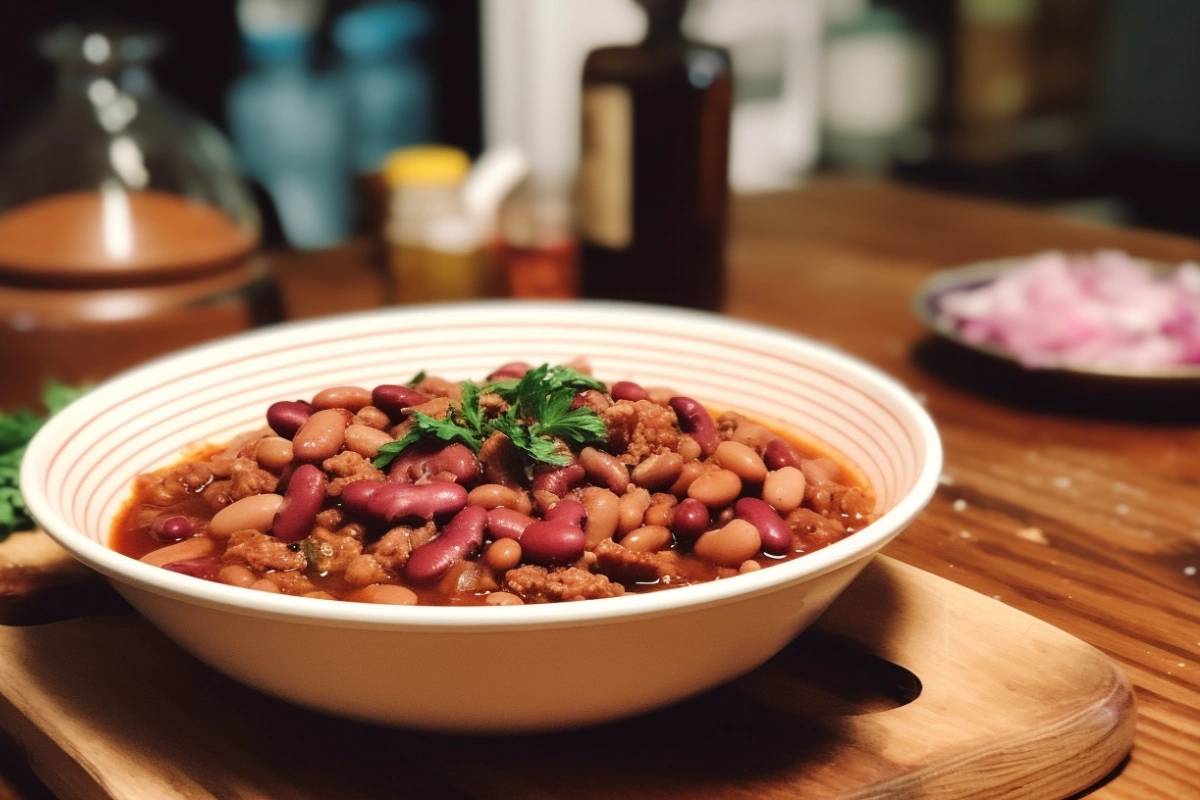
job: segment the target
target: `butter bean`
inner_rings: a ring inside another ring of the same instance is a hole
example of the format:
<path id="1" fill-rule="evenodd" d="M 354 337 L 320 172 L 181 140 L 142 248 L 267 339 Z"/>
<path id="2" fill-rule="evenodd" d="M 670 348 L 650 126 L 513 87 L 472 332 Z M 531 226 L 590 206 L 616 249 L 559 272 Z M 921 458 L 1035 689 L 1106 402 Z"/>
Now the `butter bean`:
<path id="1" fill-rule="evenodd" d="M 735 500 L 742 490 L 742 482 L 738 475 L 727 469 L 716 469 L 702 475 L 692 482 L 687 491 L 688 497 L 699 501 L 709 508 L 719 508 L 727 505 Z"/>
<path id="2" fill-rule="evenodd" d="M 532 509 L 532 503 L 528 495 L 523 491 L 500 484 L 492 483 L 478 485 L 468 493 L 468 504 L 482 507 L 489 510 L 502 507 L 511 509 L 526 515 L 530 514 Z"/>
<path id="3" fill-rule="evenodd" d="M 676 452 L 665 452 L 649 456 L 635 467 L 631 476 L 634 483 L 639 486 L 651 490 L 656 490 L 671 486 L 678 480 L 682 472 L 684 464 L 684 458 Z"/>
<path id="4" fill-rule="evenodd" d="M 751 523 L 736 518 L 721 528 L 704 533 L 697 539 L 693 551 L 697 557 L 718 565 L 735 568 L 758 553 L 761 543 L 759 532 Z"/>
<path id="5" fill-rule="evenodd" d="M 206 537 L 194 537 L 156 550 L 142 557 L 141 561 L 152 566 L 160 567 L 176 562 L 205 557 L 216 551 L 216 544 L 213 540 Z"/>
<path id="6" fill-rule="evenodd" d="M 670 530 L 660 525 L 647 525 L 631 531 L 621 538 L 619 544 L 628 549 L 640 552 L 653 552 L 665 549 L 671 544 L 672 538 Z"/>
<path id="7" fill-rule="evenodd" d="M 641 526 L 643 522 L 644 515 L 651 502 L 650 493 L 644 489 L 636 488 L 621 496 L 619 502 L 619 516 L 617 529 L 620 534 L 624 534 Z"/>
<path id="8" fill-rule="evenodd" d="M 372 390 L 357 386 L 339 386 L 324 389 L 320 391 L 312 398 L 311 405 L 317 409 L 343 408 L 352 412 L 356 412 L 372 403 Z"/>
<path id="9" fill-rule="evenodd" d="M 581 451 L 578 462 L 583 468 L 587 477 L 597 484 L 605 487 L 618 494 L 624 492 L 630 481 L 629 472 L 625 465 L 614 456 L 601 450 L 591 447 L 586 447 Z"/>
<path id="10" fill-rule="evenodd" d="M 294 455 L 297 460 L 308 462 L 319 462 L 336 455 L 342 446 L 351 417 L 350 413 L 341 408 L 334 408 L 316 411 L 301 426 L 293 438 Z"/>
<path id="11" fill-rule="evenodd" d="M 787 514 L 801 506 L 803 500 L 806 486 L 806 480 L 802 471 L 792 466 L 786 466 L 769 473 L 764 481 L 762 499 L 771 505 L 774 509 L 782 514 Z"/>
<path id="12" fill-rule="evenodd" d="M 261 439 L 255 444 L 254 457 L 259 465 L 268 470 L 279 470 L 291 463 L 293 459 L 293 443 L 288 439 L 276 436 L 269 436 Z"/>
<path id="13" fill-rule="evenodd" d="M 385 431 L 362 424 L 351 424 L 345 430 L 345 448 L 368 459 L 374 459 L 378 454 L 380 447 L 393 441 L 392 436 Z"/>
<path id="14" fill-rule="evenodd" d="M 586 513 L 584 528 L 586 536 L 586 547 L 590 549 L 595 547 L 598 543 L 615 535 L 618 525 L 620 512 L 618 496 L 610 490 L 599 487 L 588 487 L 582 490 L 581 497 Z"/>
<path id="15" fill-rule="evenodd" d="M 765 479 L 767 472 L 766 466 L 762 459 L 750 446 L 735 441 L 729 440 L 720 443 L 713 454 L 712 459 L 717 465 L 734 473 L 743 481 L 749 483 L 760 483 Z"/>
<path id="16" fill-rule="evenodd" d="M 224 539 L 241 530 L 256 530 L 262 533 L 270 531 L 274 518 L 283 502 L 283 496 L 276 494 L 249 495 L 232 503 L 216 513 L 210 522 L 209 533 L 216 538 Z"/>

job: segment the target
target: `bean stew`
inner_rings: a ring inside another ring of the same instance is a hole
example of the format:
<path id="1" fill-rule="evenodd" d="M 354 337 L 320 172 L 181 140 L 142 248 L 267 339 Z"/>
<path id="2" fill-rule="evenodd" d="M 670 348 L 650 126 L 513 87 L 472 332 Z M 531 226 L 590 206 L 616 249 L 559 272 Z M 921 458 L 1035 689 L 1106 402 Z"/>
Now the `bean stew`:
<path id="1" fill-rule="evenodd" d="M 622 380 L 608 385 L 592 378 L 585 362 L 565 366 L 505 364 L 481 381 L 455 382 L 423 373 L 404 384 L 330 387 L 307 399 L 282 399 L 265 410 L 265 427 L 228 443 L 196 449 L 173 465 L 139 476 L 112 530 L 111 545 L 118 552 L 171 571 L 249 589 L 315 598 L 408 605 L 508 605 L 612 597 L 728 578 L 810 553 L 860 530 L 874 519 L 875 494 L 862 472 L 838 453 L 796 430 L 733 411 L 707 408 L 692 398 Z"/>

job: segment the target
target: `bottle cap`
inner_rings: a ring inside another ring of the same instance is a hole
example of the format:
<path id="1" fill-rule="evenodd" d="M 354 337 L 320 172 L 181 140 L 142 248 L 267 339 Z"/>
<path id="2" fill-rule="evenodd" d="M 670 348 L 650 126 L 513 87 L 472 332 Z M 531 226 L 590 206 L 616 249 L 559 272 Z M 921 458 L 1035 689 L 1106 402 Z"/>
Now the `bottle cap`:
<path id="1" fill-rule="evenodd" d="M 390 186 L 454 184 L 461 182 L 470 171 L 470 161 L 466 153 L 454 147 L 430 145 L 402 148 L 394 151 L 385 158 L 382 167 L 383 178 Z"/>

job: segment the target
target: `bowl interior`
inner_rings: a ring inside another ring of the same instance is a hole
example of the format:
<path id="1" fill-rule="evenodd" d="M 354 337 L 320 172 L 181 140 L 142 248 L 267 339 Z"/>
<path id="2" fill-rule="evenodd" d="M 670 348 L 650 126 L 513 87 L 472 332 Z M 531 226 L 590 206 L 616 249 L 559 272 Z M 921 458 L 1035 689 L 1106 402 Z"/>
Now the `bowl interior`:
<path id="1" fill-rule="evenodd" d="M 564 363 L 584 356 L 600 380 L 630 379 L 648 386 L 666 386 L 714 405 L 742 409 L 800 426 L 838 449 L 863 469 L 878 493 L 879 510 L 907 522 L 932 494 L 941 465 L 940 444 L 929 417 L 902 387 L 878 371 L 826 347 L 786 333 L 700 313 L 623 304 L 487 303 L 374 312 L 286 325 L 242 335 L 153 361 L 103 384 L 52 419 L 32 442 L 23 465 L 22 484 L 37 520 L 78 556 L 80 539 L 105 546 L 113 518 L 128 497 L 132 476 L 173 462 L 189 445 L 220 442 L 265 424 L 265 408 L 278 399 L 307 399 L 324 387 L 405 382 L 421 370 L 455 379 L 481 378 L 502 363 L 515 360 Z M 832 547 L 829 559 L 869 546 L 868 529 Z"/>

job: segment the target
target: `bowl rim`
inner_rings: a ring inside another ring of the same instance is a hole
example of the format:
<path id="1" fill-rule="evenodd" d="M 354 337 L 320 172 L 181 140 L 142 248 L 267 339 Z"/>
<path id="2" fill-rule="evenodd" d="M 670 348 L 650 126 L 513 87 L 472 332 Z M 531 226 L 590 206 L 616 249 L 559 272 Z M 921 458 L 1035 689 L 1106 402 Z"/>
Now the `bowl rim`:
<path id="1" fill-rule="evenodd" d="M 887 372 L 833 346 L 790 331 L 708 312 L 614 301 L 491 301 L 376 309 L 282 323 L 196 345 L 147 361 L 105 380 L 50 419 L 29 443 L 21 469 L 21 480 L 30 514 L 52 539 L 83 563 L 107 577 L 120 592 L 122 584 L 192 604 L 243 616 L 286 619 L 310 625 L 405 630 L 451 629 L 459 631 L 554 628 L 606 624 L 622 619 L 673 614 L 759 595 L 822 575 L 871 556 L 893 538 L 924 508 L 937 489 L 944 459 L 941 440 L 933 420 L 909 390 Z M 123 392 L 157 373 L 223 350 L 274 341 L 300 330 L 312 333 L 345 325 L 348 320 L 431 318 L 469 313 L 482 308 L 515 316 L 569 309 L 571 315 L 656 315 L 687 325 L 701 325 L 711 332 L 730 332 L 774 343 L 809 357 L 814 356 L 889 401 L 915 430 L 925 458 L 909 491 L 874 523 L 846 538 L 807 555 L 757 571 L 706 583 L 589 601 L 508 606 L 396 606 L 326 600 L 250 591 L 156 568 L 112 550 L 73 527 L 49 502 L 37 474 L 52 444 L 72 430 L 74 421 L 93 403 L 119 401 Z"/>

